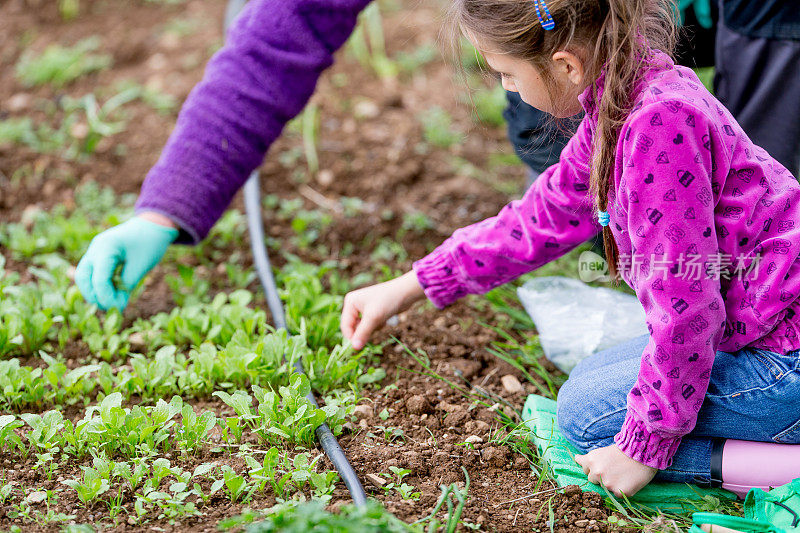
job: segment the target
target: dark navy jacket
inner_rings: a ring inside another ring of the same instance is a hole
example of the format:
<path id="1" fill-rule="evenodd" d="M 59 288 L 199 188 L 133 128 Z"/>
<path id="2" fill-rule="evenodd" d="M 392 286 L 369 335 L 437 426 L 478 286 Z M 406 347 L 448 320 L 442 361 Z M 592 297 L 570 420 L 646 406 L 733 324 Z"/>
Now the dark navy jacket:
<path id="1" fill-rule="evenodd" d="M 800 40 L 800 0 L 723 0 L 723 16 L 725 25 L 735 31 L 753 37 L 788 40 Z"/>

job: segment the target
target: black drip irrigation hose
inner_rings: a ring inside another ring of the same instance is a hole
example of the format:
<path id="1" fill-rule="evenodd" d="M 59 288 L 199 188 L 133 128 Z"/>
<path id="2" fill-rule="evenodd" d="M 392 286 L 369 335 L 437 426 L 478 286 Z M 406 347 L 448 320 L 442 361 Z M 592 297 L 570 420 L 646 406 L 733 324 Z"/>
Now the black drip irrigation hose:
<path id="1" fill-rule="evenodd" d="M 256 272 L 264 290 L 269 308 L 273 318 L 274 326 L 278 329 L 288 329 L 284 311 L 272 270 L 265 244 L 265 238 L 261 210 L 260 180 L 258 171 L 254 171 L 248 179 L 244 187 L 244 196 L 249 234 Z M 326 423 L 322 423 L 315 431 L 318 441 L 344 482 L 356 506 L 364 506 L 367 500 L 366 494 L 352 466 L 349 462 L 337 440 Z M 224 27 L 226 31 L 247 0 L 229 0 L 225 15 Z M 312 391 L 306 397 L 315 408 L 319 406 Z M 299 373 L 306 374 L 301 361 L 297 361 L 294 366 Z"/>
<path id="2" fill-rule="evenodd" d="M 264 235 L 260 204 L 260 188 L 258 172 L 254 172 L 250 177 L 244 187 L 244 194 L 248 224 L 255 267 L 257 273 L 265 292 L 269 308 L 272 314 L 275 327 L 287 329 L 285 315 L 272 272 L 270 263 L 264 242 Z M 326 423 L 322 423 L 316 430 L 316 434 L 321 446 L 342 478 L 350 493 L 354 503 L 359 506 L 366 504 L 366 494 L 354 470 L 345 455 L 337 440 Z M 313 406 L 318 407 L 315 395 L 311 392 L 306 396 Z M 305 374 L 301 361 L 297 361 L 294 368 L 300 373 Z"/>

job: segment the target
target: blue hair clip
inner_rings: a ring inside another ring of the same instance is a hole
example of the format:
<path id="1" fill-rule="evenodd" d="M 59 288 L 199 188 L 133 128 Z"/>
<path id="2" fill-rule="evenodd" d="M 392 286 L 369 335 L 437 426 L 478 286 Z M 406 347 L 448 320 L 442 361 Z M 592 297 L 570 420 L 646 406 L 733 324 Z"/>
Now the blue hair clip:
<path id="1" fill-rule="evenodd" d="M 555 22 L 550 13 L 547 5 L 545 0 L 533 0 L 537 15 L 542 26 L 546 30 L 551 30 L 555 28 Z"/>
<path id="2" fill-rule="evenodd" d="M 608 212 L 606 211 L 598 211 L 598 220 L 600 224 L 600 225 L 604 227 L 609 225 L 610 221 L 610 216 Z"/>

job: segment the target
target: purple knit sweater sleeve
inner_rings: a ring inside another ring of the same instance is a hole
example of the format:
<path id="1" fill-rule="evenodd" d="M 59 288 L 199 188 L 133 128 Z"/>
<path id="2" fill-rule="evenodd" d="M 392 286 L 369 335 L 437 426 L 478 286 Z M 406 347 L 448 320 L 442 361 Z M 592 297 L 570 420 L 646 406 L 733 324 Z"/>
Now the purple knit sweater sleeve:
<path id="1" fill-rule="evenodd" d="M 628 232 L 631 248 L 620 260 L 645 311 L 650 339 L 644 350 L 637 382 L 628 395 L 626 420 L 614 440 L 621 451 L 641 463 L 660 469 L 667 468 L 683 436 L 693 429 L 708 386 L 713 361 L 724 330 L 726 317 L 725 304 L 720 291 L 720 279 L 705 269 L 718 252 L 712 193 L 716 188 L 714 172 L 728 159 L 717 126 L 686 99 L 651 102 L 632 114 L 621 131 L 621 176 L 618 183 L 617 208 L 611 216 L 618 232 Z"/>
<path id="2" fill-rule="evenodd" d="M 203 79 L 192 91 L 183 106 L 175 128 L 157 163 L 147 175 L 135 211 L 156 211 L 168 216 L 182 228 L 180 242 L 198 242 L 205 237 L 251 172 L 260 164 L 266 151 L 281 132 L 285 124 L 300 112 L 310 97 L 322 71 L 332 64 L 332 54 L 343 44 L 354 28 L 357 15 L 371 0 L 251 0 L 230 30 L 227 43 L 209 62 Z"/>
<path id="3" fill-rule="evenodd" d="M 559 162 L 543 172 L 521 199 L 510 203 L 496 216 L 458 230 L 433 252 L 413 265 L 417 278 L 429 298 L 440 310 L 466 294 L 480 294 L 506 283 L 563 255 L 599 232 L 601 227 L 592 215 L 593 205 L 588 193 L 591 132 L 589 119 L 584 119 L 575 134 L 563 150 Z"/>

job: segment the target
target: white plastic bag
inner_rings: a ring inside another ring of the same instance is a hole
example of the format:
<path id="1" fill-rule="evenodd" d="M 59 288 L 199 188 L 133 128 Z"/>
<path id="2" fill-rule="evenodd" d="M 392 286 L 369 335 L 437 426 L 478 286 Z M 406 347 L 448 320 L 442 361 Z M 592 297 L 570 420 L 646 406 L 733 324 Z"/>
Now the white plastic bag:
<path id="1" fill-rule="evenodd" d="M 562 277 L 542 277 L 531 279 L 518 289 L 517 293 L 526 311 L 535 323 L 545 356 L 558 368 L 568 374 L 579 361 L 593 354 L 647 333 L 646 319 L 643 307 L 636 297 L 606 287 L 592 287 L 577 279 Z"/>

